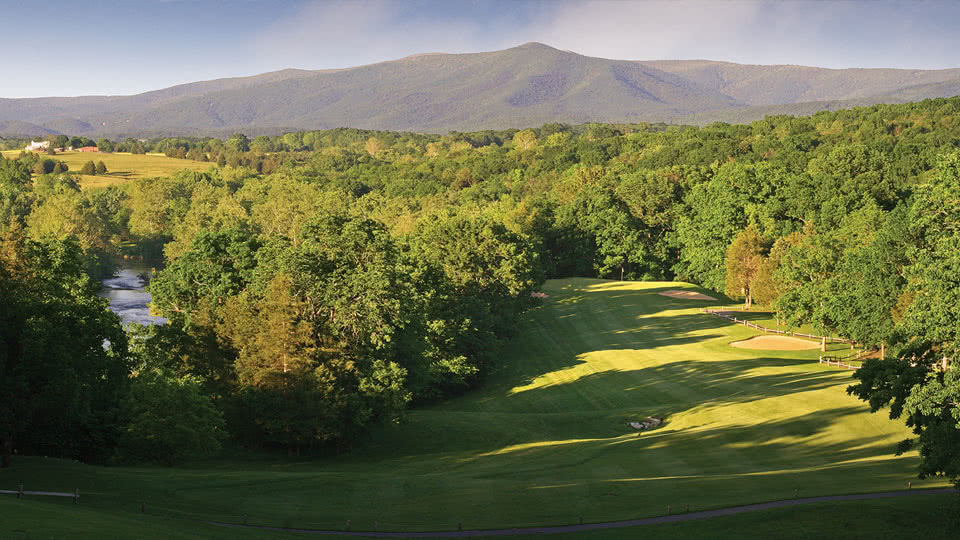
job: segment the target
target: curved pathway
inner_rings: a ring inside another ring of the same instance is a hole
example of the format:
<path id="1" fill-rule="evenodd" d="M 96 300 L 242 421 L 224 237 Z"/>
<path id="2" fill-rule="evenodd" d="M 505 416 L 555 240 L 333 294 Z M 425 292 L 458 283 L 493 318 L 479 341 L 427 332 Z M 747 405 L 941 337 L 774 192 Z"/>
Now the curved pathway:
<path id="1" fill-rule="evenodd" d="M 709 510 L 630 520 L 594 523 L 578 525 L 454 531 L 416 532 L 342 531 L 286 528 L 233 524 L 220 522 L 204 521 L 209 524 L 227 527 L 281 531 L 322 535 L 334 535 L 360 537 L 401 538 L 447 538 L 522 535 L 555 534 L 620 528 L 697 520 L 784 507 L 821 502 L 876 499 L 914 495 L 950 493 L 959 493 L 953 488 L 938 488 L 859 494 L 810 497 L 791 499 Z"/>

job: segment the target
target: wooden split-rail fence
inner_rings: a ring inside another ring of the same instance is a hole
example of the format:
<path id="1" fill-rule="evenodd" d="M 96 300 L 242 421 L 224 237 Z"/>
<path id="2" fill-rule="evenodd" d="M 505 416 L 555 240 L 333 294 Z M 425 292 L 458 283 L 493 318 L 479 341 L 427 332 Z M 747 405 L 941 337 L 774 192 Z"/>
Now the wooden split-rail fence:
<path id="1" fill-rule="evenodd" d="M 763 332 L 783 335 L 803 337 L 820 340 L 827 343 L 844 343 L 854 345 L 852 340 L 836 337 L 815 335 L 770 328 L 750 322 L 746 320 L 736 318 L 731 311 L 703 308 L 702 312 L 727 319 L 737 324 L 740 324 Z M 844 369 L 856 370 L 862 366 L 851 363 L 853 361 L 862 364 L 860 360 L 863 352 L 859 351 L 854 354 L 843 357 L 827 355 L 820 355 L 819 359 L 819 363 Z"/>
<path id="2" fill-rule="evenodd" d="M 823 355 L 819 356 L 819 363 L 844 369 L 854 370 L 859 369 L 862 365 L 855 365 L 848 363 L 848 360 L 860 358 L 860 353 L 843 357 Z"/>
<path id="3" fill-rule="evenodd" d="M 703 308 L 702 311 L 716 316 L 730 320 L 736 323 L 768 333 L 780 334 L 781 335 L 802 337 L 820 340 L 826 340 L 827 343 L 840 343 L 853 344 L 852 340 L 836 337 L 815 335 L 770 328 L 750 322 L 746 320 L 736 318 L 731 311 L 725 310 L 719 310 L 708 308 Z"/>
<path id="4" fill-rule="evenodd" d="M 16 495 L 18 499 L 28 495 L 35 496 L 45 496 L 68 497 L 73 498 L 73 502 L 76 503 L 79 499 L 80 494 L 78 489 L 71 493 L 67 492 L 36 491 L 32 490 L 24 490 L 21 484 L 17 490 L 0 490 L 0 494 L 9 494 Z"/>

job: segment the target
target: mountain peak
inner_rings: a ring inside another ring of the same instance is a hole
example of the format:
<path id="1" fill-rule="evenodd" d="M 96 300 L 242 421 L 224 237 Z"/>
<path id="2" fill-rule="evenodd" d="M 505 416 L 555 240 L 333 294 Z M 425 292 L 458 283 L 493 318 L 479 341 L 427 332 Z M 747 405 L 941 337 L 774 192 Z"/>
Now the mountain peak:
<path id="1" fill-rule="evenodd" d="M 555 51 L 559 50 L 548 45 L 538 42 L 528 42 L 521 45 L 514 47 L 514 49 L 537 49 Z"/>
<path id="2" fill-rule="evenodd" d="M 197 82 L 131 96 L 58 98 L 0 99 L 0 133 L 35 135 L 66 131 L 87 136 L 123 136 L 145 134 L 222 134 L 242 130 L 253 133 L 345 127 L 436 132 L 530 127 L 550 122 L 673 122 L 750 121 L 771 114 L 814 111 L 835 106 L 907 101 L 960 94 L 960 70 L 829 70 L 783 66 L 752 66 L 703 60 L 631 62 L 599 58 L 563 50 L 538 42 L 528 42 L 506 50 L 463 54 L 420 54 L 403 61 L 388 61 L 360 67 L 310 71 L 285 70 L 253 76 Z"/>

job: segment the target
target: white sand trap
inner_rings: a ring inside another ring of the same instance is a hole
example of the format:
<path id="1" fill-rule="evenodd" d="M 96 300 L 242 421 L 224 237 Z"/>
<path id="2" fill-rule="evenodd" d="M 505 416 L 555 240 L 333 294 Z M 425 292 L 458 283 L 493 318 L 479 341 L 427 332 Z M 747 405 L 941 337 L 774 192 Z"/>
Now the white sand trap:
<path id="1" fill-rule="evenodd" d="M 772 335 L 763 335 L 744 340 L 731 343 L 730 345 L 734 347 L 749 349 L 772 350 L 805 350 L 816 349 L 820 347 L 820 343 L 788 336 Z"/>
<path id="2" fill-rule="evenodd" d="M 667 291 L 659 292 L 660 295 L 674 298 L 696 300 L 703 300 L 714 301 L 717 299 L 694 291 L 686 290 L 669 290 Z"/>
<path id="3" fill-rule="evenodd" d="M 648 417 L 641 421 L 633 421 L 629 422 L 629 425 L 636 430 L 643 431 L 659 427 L 662 423 L 662 418 Z"/>

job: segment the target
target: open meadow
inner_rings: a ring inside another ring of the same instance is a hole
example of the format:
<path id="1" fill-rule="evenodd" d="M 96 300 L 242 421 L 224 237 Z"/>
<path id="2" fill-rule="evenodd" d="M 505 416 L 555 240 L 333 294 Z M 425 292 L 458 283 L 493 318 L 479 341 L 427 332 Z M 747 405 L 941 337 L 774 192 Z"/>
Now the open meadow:
<path id="1" fill-rule="evenodd" d="M 66 163 L 69 167 L 70 172 L 78 177 L 82 187 L 87 188 L 105 187 L 139 178 L 168 176 L 177 171 L 187 169 L 197 171 L 205 171 L 215 164 L 205 162 L 173 158 L 160 154 L 146 154 L 83 152 L 75 152 L 71 151 L 43 157 L 49 157 Z M 79 172 L 85 163 L 91 160 L 97 162 L 102 160 L 109 171 L 104 175 L 80 175 Z M 11 158 L 19 156 L 20 150 L 2 152 L 4 157 Z"/>
<path id="2" fill-rule="evenodd" d="M 59 512 L 107 532 L 184 523 L 184 537 L 204 537 L 204 525 L 172 518 L 229 522 L 283 527 L 343 530 L 348 521 L 358 530 L 444 530 L 555 525 L 649 517 L 688 509 L 692 511 L 807 496 L 858 493 L 947 486 L 942 479 L 916 479 L 917 454 L 893 455 L 896 443 L 910 435 L 904 424 L 870 412 L 865 404 L 845 393 L 852 372 L 818 365 L 818 351 L 762 351 L 729 346 L 758 332 L 698 311 L 718 302 L 667 297 L 656 293 L 693 286 L 679 283 L 621 282 L 579 278 L 548 281 L 542 305 L 528 312 L 499 367 L 477 391 L 438 405 L 412 410 L 404 422 L 379 429 L 351 451 L 331 458 L 298 458 L 236 453 L 183 467 L 100 467 L 43 457 L 16 457 L 12 469 L 0 470 L 0 489 L 81 490 L 80 504 L 0 498 L 0 516 L 18 503 L 31 510 L 12 525 L 0 525 L 0 536 L 37 527 L 50 532 L 63 524 L 41 525 Z M 684 524 L 644 527 L 651 537 L 714 537 L 723 527 L 756 526 L 757 537 L 822 537 L 825 516 L 832 516 L 830 526 L 857 530 L 856 520 L 886 516 L 880 532 L 893 530 L 908 517 L 890 509 L 921 508 L 935 516 L 932 505 L 894 500 L 816 505 L 819 515 L 800 507 Z M 583 538 L 636 537 L 636 529 L 560 536 Z M 628 424 L 650 417 L 663 418 L 663 425 L 640 434 Z M 779 516 L 789 516 L 797 535 L 780 535 Z M 253 537 L 253 531 L 226 530 L 233 537 Z M 932 530 L 914 528 L 923 538 L 936 538 Z"/>

